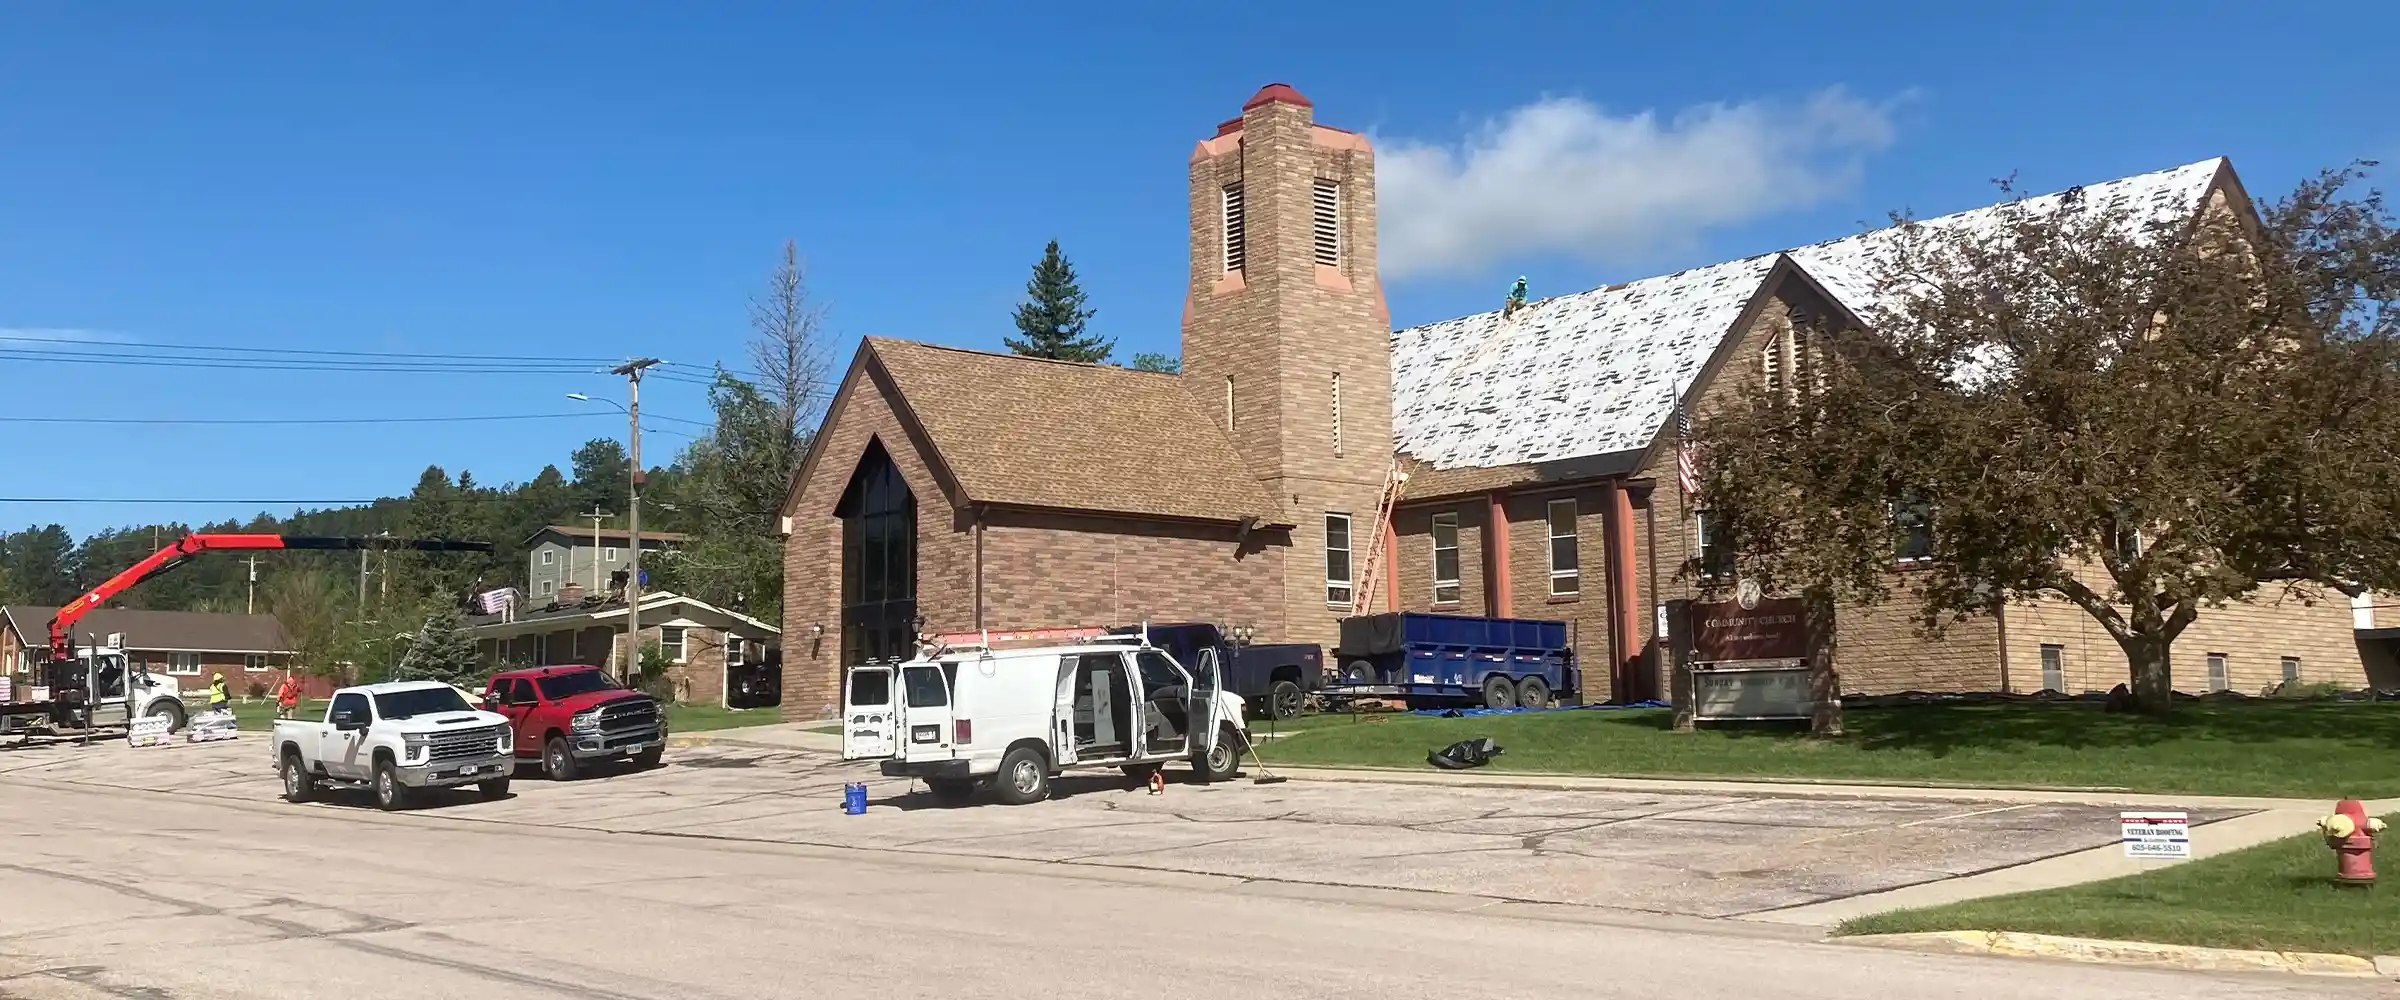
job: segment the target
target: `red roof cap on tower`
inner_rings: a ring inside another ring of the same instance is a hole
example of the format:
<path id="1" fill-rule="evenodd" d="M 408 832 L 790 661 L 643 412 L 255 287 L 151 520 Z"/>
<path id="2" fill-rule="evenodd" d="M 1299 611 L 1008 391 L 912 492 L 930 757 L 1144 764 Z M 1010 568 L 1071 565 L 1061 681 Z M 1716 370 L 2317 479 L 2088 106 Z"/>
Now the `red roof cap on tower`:
<path id="1" fill-rule="evenodd" d="M 1245 111 L 1272 103 L 1283 103 L 1306 107 L 1313 107 L 1313 103 L 1288 84 L 1278 82 L 1267 85 L 1242 106 Z"/>

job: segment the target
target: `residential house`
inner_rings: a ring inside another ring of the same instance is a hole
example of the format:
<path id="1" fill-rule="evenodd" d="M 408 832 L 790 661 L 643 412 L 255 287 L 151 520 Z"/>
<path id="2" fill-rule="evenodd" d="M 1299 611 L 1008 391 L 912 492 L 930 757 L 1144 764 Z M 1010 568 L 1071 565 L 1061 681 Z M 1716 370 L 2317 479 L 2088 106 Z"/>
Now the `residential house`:
<path id="1" fill-rule="evenodd" d="M 286 630 L 274 615 L 141 610 L 111 608 L 92 611 L 77 624 L 75 639 L 80 644 L 122 633 L 129 663 L 141 665 L 153 673 L 176 678 L 187 693 L 205 687 L 211 677 L 222 672 L 235 696 L 265 696 L 279 683 L 286 668 L 302 672 L 307 697 L 330 697 L 333 681 L 308 675 L 310 665 L 300 663 Z M 48 643 L 49 625 L 58 609 L 44 606 L 8 606 L 0 611 L 0 665 L 20 685 L 31 685 L 32 666 Z"/>
<path id="2" fill-rule="evenodd" d="M 622 529 L 549 525 L 527 538 L 528 554 L 527 598 L 538 606 L 555 600 L 568 582 L 580 584 L 587 593 L 605 593 L 618 587 L 614 574 L 630 568 L 630 533 Z M 687 542 L 687 535 L 669 532 L 643 532 L 642 549 L 646 557 L 674 549 Z"/>
<path id="3" fill-rule="evenodd" d="M 640 621 L 643 646 L 656 645 L 671 664 L 667 671 L 674 700 L 687 703 L 725 705 L 728 670 L 764 661 L 781 630 L 751 617 L 668 591 L 642 593 Z M 465 631 L 477 643 L 483 663 L 494 671 L 523 666 L 590 664 L 621 676 L 626 653 L 627 604 L 621 596 L 588 600 L 578 585 L 570 581 L 559 603 L 512 613 L 469 617 Z"/>

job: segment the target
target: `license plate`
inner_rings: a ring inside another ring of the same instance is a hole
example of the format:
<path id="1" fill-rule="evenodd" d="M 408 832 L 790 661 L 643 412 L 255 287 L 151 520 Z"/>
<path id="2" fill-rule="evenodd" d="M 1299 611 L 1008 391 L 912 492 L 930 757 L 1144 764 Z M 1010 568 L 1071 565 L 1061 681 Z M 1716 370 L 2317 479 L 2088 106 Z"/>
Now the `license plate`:
<path id="1" fill-rule="evenodd" d="M 647 748 L 647 744 L 631 744 L 621 748 L 622 752 L 628 754 L 637 754 Z"/>
<path id="2" fill-rule="evenodd" d="M 464 777 L 476 774 L 483 770 L 482 765 L 461 767 L 455 772 L 456 776 Z"/>

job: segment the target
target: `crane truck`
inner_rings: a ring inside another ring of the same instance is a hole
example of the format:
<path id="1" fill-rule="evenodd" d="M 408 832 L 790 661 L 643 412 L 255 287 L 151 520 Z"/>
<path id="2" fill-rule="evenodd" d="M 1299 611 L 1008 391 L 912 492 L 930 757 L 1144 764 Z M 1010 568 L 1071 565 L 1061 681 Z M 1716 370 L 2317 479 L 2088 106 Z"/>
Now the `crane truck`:
<path id="1" fill-rule="evenodd" d="M 31 665 L 34 682 L 26 700 L 0 699 L 0 734 L 22 736 L 121 727 L 144 715 L 169 716 L 171 728 L 180 728 L 186 712 L 175 680 L 152 675 L 141 665 L 127 662 L 122 637 L 87 635 L 81 644 L 75 640 L 75 627 L 87 615 L 134 586 L 177 567 L 192 556 L 210 552 L 234 551 L 404 549 L 422 551 L 491 552 L 490 542 L 374 537 L 322 537 L 263 534 L 200 533 L 186 536 L 105 581 L 62 607 L 49 623 L 48 646 L 35 649 L 38 659 Z M 21 693 L 11 684 L 10 699 Z"/>

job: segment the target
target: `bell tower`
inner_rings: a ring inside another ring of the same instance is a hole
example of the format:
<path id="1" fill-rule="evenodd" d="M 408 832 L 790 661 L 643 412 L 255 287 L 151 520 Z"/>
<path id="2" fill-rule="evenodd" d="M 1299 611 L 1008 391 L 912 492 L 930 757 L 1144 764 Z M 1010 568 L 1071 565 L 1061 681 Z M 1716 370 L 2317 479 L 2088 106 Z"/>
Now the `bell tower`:
<path id="1" fill-rule="evenodd" d="M 1265 86 L 1193 151 L 1190 162 L 1190 280 L 1182 332 L 1182 373 L 1193 391 L 1230 434 L 1254 473 L 1298 521 L 1285 570 L 1291 641 L 1334 642 L 1339 616 L 1382 609 L 1382 602 L 1355 590 L 1392 452 L 1391 324 L 1378 279 L 1373 149 L 1364 136 L 1314 123 L 1312 102 L 1285 83 Z"/>

